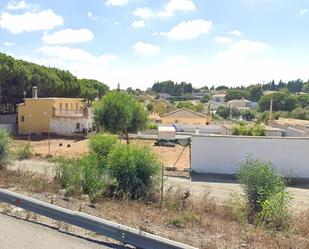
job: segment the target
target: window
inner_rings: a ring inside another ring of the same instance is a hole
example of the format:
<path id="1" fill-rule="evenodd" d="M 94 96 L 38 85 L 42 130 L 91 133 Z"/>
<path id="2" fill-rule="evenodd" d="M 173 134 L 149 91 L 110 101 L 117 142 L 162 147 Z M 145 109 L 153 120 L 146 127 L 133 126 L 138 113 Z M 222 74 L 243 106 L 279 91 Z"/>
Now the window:
<path id="1" fill-rule="evenodd" d="M 65 109 L 68 110 L 68 103 L 65 104 Z"/>
<path id="2" fill-rule="evenodd" d="M 71 109 L 73 109 L 73 103 L 71 103 Z"/>
<path id="3" fill-rule="evenodd" d="M 77 123 L 76 126 L 76 130 L 80 130 L 80 123 Z"/>
<path id="4" fill-rule="evenodd" d="M 23 114 L 21 117 L 21 122 L 25 122 L 25 116 Z"/>
<path id="5" fill-rule="evenodd" d="M 62 107 L 62 103 L 59 104 L 59 109 L 62 109 L 63 105 Z"/>

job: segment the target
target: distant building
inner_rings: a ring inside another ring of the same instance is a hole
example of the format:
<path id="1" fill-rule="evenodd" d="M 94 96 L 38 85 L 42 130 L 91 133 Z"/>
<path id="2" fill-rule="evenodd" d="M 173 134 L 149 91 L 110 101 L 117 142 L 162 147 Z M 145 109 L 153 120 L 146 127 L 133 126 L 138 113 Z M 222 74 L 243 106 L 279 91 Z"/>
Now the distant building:
<path id="1" fill-rule="evenodd" d="M 201 113 L 195 112 L 191 110 L 184 108 L 180 109 L 178 109 L 169 113 L 165 114 L 161 116 L 162 122 L 162 124 L 167 125 L 177 124 L 186 125 L 207 125 L 211 123 L 212 119 L 212 117 L 208 115 Z"/>
<path id="2" fill-rule="evenodd" d="M 162 118 L 158 115 L 160 114 L 155 113 L 151 113 L 148 117 L 149 121 L 152 123 L 161 124 L 162 122 Z"/>
<path id="3" fill-rule="evenodd" d="M 92 130 L 93 124 L 93 119 L 91 110 L 83 99 L 77 98 L 38 98 L 37 95 L 36 89 L 34 89 L 33 98 L 26 98 L 23 103 L 18 105 L 18 132 L 21 134 L 35 133 L 39 134 L 44 133 L 53 133 L 61 135 L 71 135 L 75 133 L 86 133 Z"/>
<path id="4" fill-rule="evenodd" d="M 231 108 L 235 108 L 239 110 L 246 110 L 255 109 L 257 108 L 257 104 L 258 103 L 254 102 L 244 99 L 235 99 L 227 102 L 227 106 Z"/>
<path id="5" fill-rule="evenodd" d="M 226 94 L 216 94 L 212 96 L 212 98 L 214 102 L 221 103 L 225 102 L 225 100 Z"/>
<path id="6" fill-rule="evenodd" d="M 272 120 L 270 124 L 273 127 L 279 128 L 285 130 L 286 132 L 285 131 L 287 137 L 309 137 L 309 120 L 292 119 L 288 118 L 280 118 L 277 120 Z"/>

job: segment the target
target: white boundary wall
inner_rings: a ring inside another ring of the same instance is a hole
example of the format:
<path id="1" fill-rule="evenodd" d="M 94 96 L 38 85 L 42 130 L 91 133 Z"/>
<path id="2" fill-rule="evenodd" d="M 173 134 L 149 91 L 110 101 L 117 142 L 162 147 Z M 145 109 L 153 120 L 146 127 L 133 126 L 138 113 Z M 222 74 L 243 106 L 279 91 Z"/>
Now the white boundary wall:
<path id="1" fill-rule="evenodd" d="M 191 170 L 196 173 L 201 173 L 205 174 L 209 173 L 216 174 L 233 174 L 236 172 L 236 168 L 240 161 L 244 160 L 246 155 L 250 154 L 255 158 L 266 161 L 271 161 L 278 170 L 285 176 L 289 176 L 303 178 L 309 178 L 309 138 L 286 138 L 264 137 L 251 137 L 229 136 L 192 136 L 191 161 Z"/>

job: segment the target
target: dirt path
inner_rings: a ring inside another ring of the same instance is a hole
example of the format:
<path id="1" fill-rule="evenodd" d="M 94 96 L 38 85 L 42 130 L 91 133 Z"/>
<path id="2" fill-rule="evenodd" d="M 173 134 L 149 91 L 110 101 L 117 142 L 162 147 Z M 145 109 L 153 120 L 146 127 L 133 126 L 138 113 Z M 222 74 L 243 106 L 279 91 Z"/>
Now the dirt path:
<path id="1" fill-rule="evenodd" d="M 38 141 L 31 141 L 30 143 L 37 157 L 46 157 L 49 153 L 49 149 L 51 155 L 55 157 L 60 156 L 77 157 L 86 153 L 89 152 L 89 139 L 77 140 L 72 139 L 54 138 L 49 141 L 46 139 L 42 139 Z M 165 167 L 173 167 L 183 149 L 184 148 L 178 145 L 175 147 L 160 147 L 154 146 L 154 140 L 142 140 L 131 140 L 132 144 L 149 147 L 158 157 Z M 185 169 L 189 168 L 189 148 L 186 148 L 175 166 L 180 169 Z M 13 140 L 12 145 L 13 152 L 17 150 L 28 143 L 28 140 Z M 50 149 L 48 148 L 50 143 Z"/>
<path id="2" fill-rule="evenodd" d="M 173 186 L 177 188 L 178 187 L 183 188 L 189 190 L 194 197 L 199 198 L 206 194 L 210 194 L 210 196 L 214 198 L 218 201 L 223 202 L 229 199 L 232 193 L 243 193 L 240 185 L 234 182 L 228 180 L 219 182 L 209 181 L 205 182 L 201 181 L 192 181 L 189 179 L 180 178 L 172 177 L 167 177 L 166 182 L 166 188 Z M 290 187 L 288 189 L 289 193 L 291 194 L 293 198 L 292 203 L 292 207 L 297 210 L 304 210 L 308 209 L 309 205 L 309 189 L 306 185 L 306 188 L 302 188 Z"/>

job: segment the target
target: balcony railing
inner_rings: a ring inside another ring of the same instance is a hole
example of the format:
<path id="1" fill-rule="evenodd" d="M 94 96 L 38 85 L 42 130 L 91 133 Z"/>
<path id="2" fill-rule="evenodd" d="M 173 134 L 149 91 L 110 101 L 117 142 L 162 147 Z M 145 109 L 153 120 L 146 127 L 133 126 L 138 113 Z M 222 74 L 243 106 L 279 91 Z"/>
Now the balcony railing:
<path id="1" fill-rule="evenodd" d="M 83 109 L 67 110 L 69 109 L 54 109 L 54 116 L 57 117 L 82 117 L 84 113 L 83 114 Z"/>

